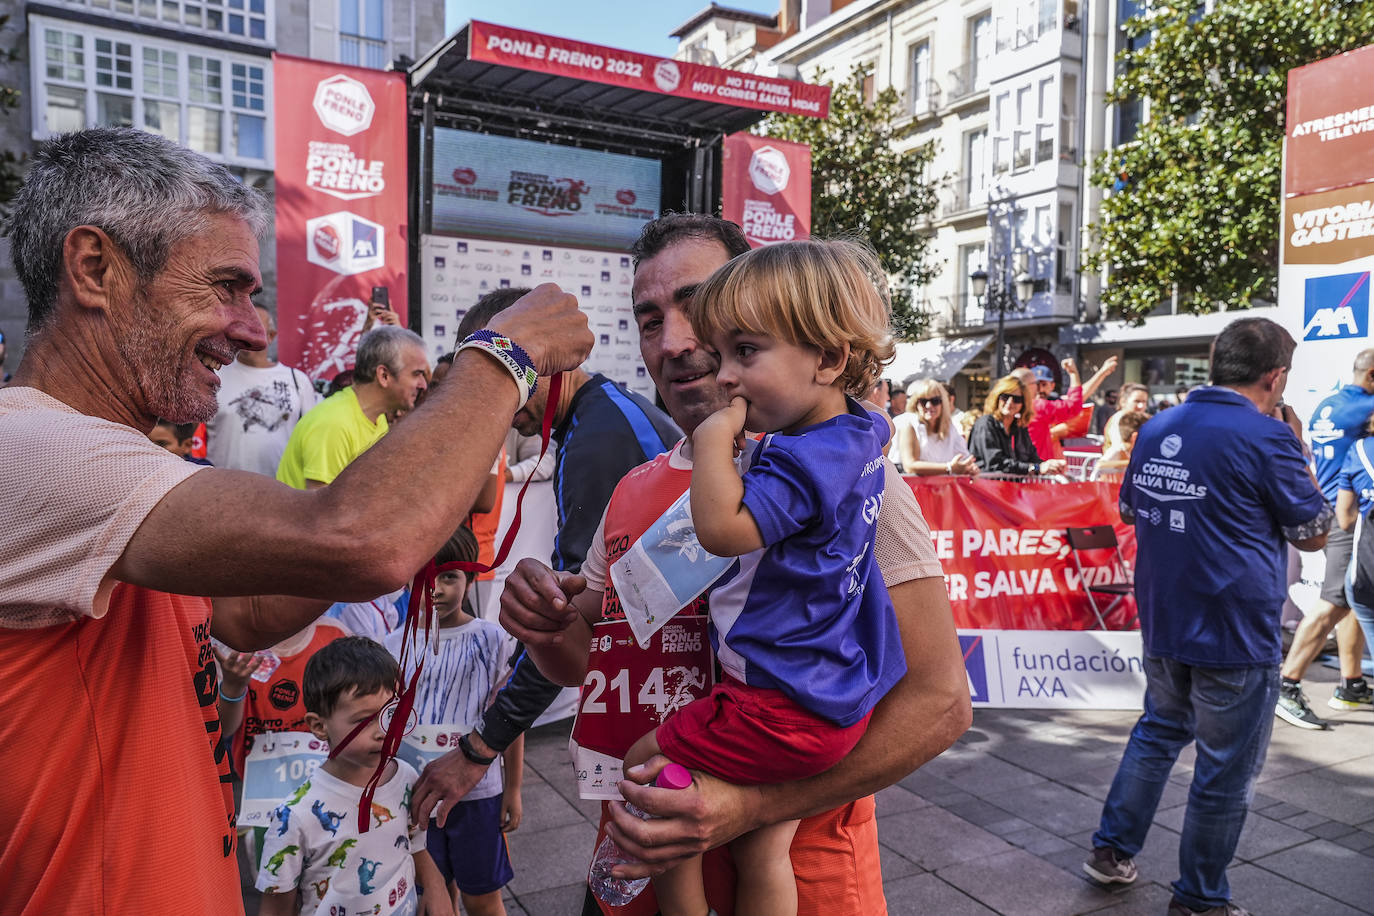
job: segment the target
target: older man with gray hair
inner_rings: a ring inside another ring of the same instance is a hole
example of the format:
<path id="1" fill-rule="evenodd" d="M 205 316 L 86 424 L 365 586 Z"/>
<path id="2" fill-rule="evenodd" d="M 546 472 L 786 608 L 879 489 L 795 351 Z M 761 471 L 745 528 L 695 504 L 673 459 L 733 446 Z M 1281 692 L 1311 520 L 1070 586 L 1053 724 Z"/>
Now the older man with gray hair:
<path id="1" fill-rule="evenodd" d="M 155 419 L 204 420 L 215 414 L 219 367 L 267 341 L 249 296 L 260 286 L 257 236 L 268 221 L 263 200 L 224 168 L 157 135 L 129 129 L 97 129 L 59 136 L 35 153 L 9 222 L 13 261 L 29 302 L 29 346 L 12 384 L 0 397 L 0 710 L 0 873 L 6 878 L 0 913 L 239 912 L 233 804 L 215 701 L 218 690 L 211 635 L 240 650 L 263 648 L 305 627 L 333 600 L 356 600 L 397 588 L 428 560 L 468 513 L 534 374 L 549 375 L 581 364 L 593 341 L 574 298 L 547 284 L 501 314 L 457 356 L 447 383 L 398 430 L 354 461 L 327 488 L 301 492 L 258 474 L 192 466 L 146 440 Z"/>
<path id="2" fill-rule="evenodd" d="M 428 388 L 430 369 L 421 337 L 399 326 L 380 325 L 363 336 L 356 355 L 353 386 L 341 390 L 305 415 L 293 430 L 276 472 L 277 480 L 301 490 L 329 485 L 348 464 L 388 432 L 388 424 L 405 412 L 413 410 L 421 394 Z"/>

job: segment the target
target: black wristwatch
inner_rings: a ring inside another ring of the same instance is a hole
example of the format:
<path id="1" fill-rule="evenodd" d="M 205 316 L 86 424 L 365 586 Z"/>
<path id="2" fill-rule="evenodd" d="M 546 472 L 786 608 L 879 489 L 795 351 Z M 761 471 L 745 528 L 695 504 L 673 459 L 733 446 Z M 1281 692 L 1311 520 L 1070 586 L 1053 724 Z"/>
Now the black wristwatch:
<path id="1" fill-rule="evenodd" d="M 463 755 L 470 761 L 475 764 L 486 766 L 490 765 L 496 760 L 496 756 L 485 756 L 479 753 L 471 744 L 469 734 L 465 734 L 458 740 L 458 746 Z"/>

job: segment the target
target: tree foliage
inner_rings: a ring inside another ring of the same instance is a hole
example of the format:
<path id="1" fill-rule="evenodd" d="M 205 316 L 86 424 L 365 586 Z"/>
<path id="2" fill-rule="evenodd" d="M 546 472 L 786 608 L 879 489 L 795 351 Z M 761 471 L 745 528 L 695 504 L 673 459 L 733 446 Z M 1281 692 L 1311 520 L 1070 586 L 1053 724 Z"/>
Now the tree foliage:
<path id="1" fill-rule="evenodd" d="M 1198 312 L 1249 307 L 1254 302 L 1276 300 L 1280 224 L 1281 162 L 1288 70 L 1374 42 L 1374 4 L 1363 0 L 1216 0 L 1214 10 L 1198 19 L 1196 2 L 1152 2 L 1148 13 L 1124 25 L 1130 37 L 1150 35 L 1147 46 L 1120 56 L 1118 75 L 1108 102 L 1148 99 L 1148 118 L 1132 142 L 1103 153 L 1092 166 L 1091 182 L 1107 191 L 1085 263 L 1086 269 L 1111 271 L 1101 299 L 1107 313 L 1135 322 L 1176 294 L 1180 311 Z"/>
<path id="2" fill-rule="evenodd" d="M 912 288 L 927 285 L 939 268 L 930 262 L 928 234 L 921 228 L 936 206 L 935 188 L 928 171 L 936 150 L 930 142 L 906 152 L 899 151 L 901 108 L 899 93 L 890 87 L 877 93 L 872 102 L 865 101 L 864 84 L 870 69 L 861 65 L 844 80 L 833 84 L 828 119 L 775 115 L 762 122 L 759 133 L 812 146 L 812 233 L 820 237 L 853 234 L 869 240 L 892 279 L 893 330 L 898 339 L 919 338 L 928 318 L 913 306 Z"/>

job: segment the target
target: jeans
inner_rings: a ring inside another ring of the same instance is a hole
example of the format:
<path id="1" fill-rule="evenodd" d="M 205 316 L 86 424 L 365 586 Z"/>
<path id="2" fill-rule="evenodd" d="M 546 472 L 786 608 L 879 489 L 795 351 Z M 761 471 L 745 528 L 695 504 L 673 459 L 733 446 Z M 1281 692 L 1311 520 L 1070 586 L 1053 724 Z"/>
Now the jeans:
<path id="1" fill-rule="evenodd" d="M 1172 884 L 1175 899 L 1197 910 L 1226 905 L 1231 895 L 1225 871 L 1234 854 L 1270 738 L 1280 683 L 1276 666 L 1224 669 L 1204 668 L 1146 655 L 1144 662 L 1147 686 L 1143 713 L 1134 727 L 1106 801 L 1098 831 L 1093 835 L 1093 847 L 1110 847 L 1127 856 L 1135 856 L 1142 847 L 1170 773 L 1181 749 L 1191 741 L 1197 742 L 1197 755 L 1180 842 L 1179 858 L 1180 878 Z"/>

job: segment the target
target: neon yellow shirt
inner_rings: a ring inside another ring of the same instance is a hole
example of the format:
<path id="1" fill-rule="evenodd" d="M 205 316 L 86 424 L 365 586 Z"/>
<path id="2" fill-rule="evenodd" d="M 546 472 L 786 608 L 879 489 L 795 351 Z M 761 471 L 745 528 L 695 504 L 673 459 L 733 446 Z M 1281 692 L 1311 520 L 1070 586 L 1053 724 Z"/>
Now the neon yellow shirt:
<path id="1" fill-rule="evenodd" d="M 379 416 L 375 424 L 363 414 L 353 388 L 347 388 L 330 397 L 306 413 L 293 430 L 276 472 L 276 479 L 298 489 L 305 489 L 307 479 L 330 484 L 343 469 L 387 432 L 388 424 L 384 414 Z"/>

